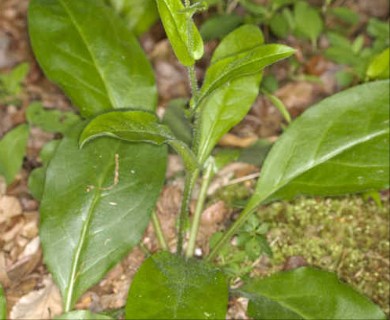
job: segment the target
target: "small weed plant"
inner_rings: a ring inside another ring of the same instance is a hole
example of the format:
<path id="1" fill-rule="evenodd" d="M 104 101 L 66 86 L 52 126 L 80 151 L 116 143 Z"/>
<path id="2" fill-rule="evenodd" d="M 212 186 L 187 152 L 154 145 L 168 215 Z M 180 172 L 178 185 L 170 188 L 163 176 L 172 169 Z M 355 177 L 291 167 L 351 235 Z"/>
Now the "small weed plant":
<path id="1" fill-rule="evenodd" d="M 162 123 L 156 115 L 157 93 L 152 67 L 134 35 L 111 9 L 101 0 L 31 0 L 28 15 L 30 39 L 36 57 L 46 76 L 60 87 L 79 110 L 81 118 L 71 116 L 62 131 L 64 138 L 49 145 L 42 151 L 44 164 L 30 182 L 44 181 L 44 187 L 36 190 L 35 196 L 41 199 L 40 214 L 40 235 L 45 262 L 62 293 L 64 312 L 58 319 L 110 319 L 108 315 L 94 314 L 87 310 L 74 310 L 75 304 L 83 293 L 100 279 L 139 243 L 148 224 L 152 220 L 163 250 L 146 258 L 132 281 L 125 309 L 125 319 L 225 319 L 230 295 L 249 299 L 247 316 L 258 319 L 385 319 L 384 313 L 367 298 L 337 279 L 336 275 L 313 267 L 304 267 L 274 274 L 266 278 L 244 277 L 240 287 L 229 288 L 229 275 L 212 264 L 240 229 L 238 242 L 252 260 L 258 251 L 269 249 L 264 236 L 267 225 L 251 224 L 251 217 L 260 205 L 301 195 L 316 196 L 331 196 L 385 189 L 389 187 L 389 80 L 380 80 L 366 83 L 344 91 L 321 101 L 291 123 L 272 148 L 263 165 L 256 189 L 239 216 L 229 229 L 213 239 L 210 253 L 202 260 L 193 257 L 201 217 L 208 187 L 219 167 L 212 152 L 221 137 L 244 118 L 258 95 L 263 68 L 294 54 L 293 48 L 278 44 L 264 44 L 263 34 L 256 25 L 244 24 L 224 37 L 215 50 L 200 88 L 195 74 L 195 64 L 204 54 L 203 39 L 193 20 L 193 15 L 204 8 L 204 3 L 176 0 L 156 0 L 158 13 L 177 59 L 187 68 L 192 92 L 185 114 L 192 128 L 187 142 L 177 138 L 169 126 Z M 177 245 L 174 253 L 169 252 L 154 208 L 165 178 L 168 146 L 180 155 L 185 166 L 185 184 L 177 226 Z M 195 185 L 200 177 L 202 182 L 193 218 L 189 219 L 189 205 Z M 36 105 L 27 117 L 33 122 L 42 121 L 42 106 Z M 301 2 L 293 8 L 296 16 L 307 7 Z M 314 43 L 318 33 L 303 34 Z M 270 20 L 269 25 L 276 33 L 276 23 Z M 52 117 L 43 122 L 50 127 Z M 289 18 L 287 8 L 282 17 Z"/>

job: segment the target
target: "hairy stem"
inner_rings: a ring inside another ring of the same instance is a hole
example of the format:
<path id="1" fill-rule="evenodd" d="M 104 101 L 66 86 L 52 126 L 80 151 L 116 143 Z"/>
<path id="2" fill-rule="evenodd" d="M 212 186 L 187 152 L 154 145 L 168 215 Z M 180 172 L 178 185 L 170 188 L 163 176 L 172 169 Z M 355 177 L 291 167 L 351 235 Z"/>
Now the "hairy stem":
<path id="1" fill-rule="evenodd" d="M 168 250 L 169 248 L 165 239 L 162 229 L 160 221 L 155 211 L 153 211 L 152 216 L 152 222 L 154 230 L 155 230 L 156 236 L 160 245 L 163 250 Z"/>
<path id="2" fill-rule="evenodd" d="M 251 207 L 246 207 L 249 209 L 244 209 L 237 220 L 233 224 L 216 244 L 213 249 L 210 253 L 206 260 L 211 261 L 215 258 L 218 253 L 226 244 L 233 236 L 238 230 L 245 222 L 249 216 L 251 214 L 255 211 L 256 207 L 255 208 Z"/>
<path id="3" fill-rule="evenodd" d="M 188 75 L 191 88 L 191 91 L 194 102 L 194 105 L 196 105 L 198 101 L 199 95 L 199 89 L 196 76 L 195 65 L 193 65 L 188 67 L 187 66 Z"/>
<path id="4" fill-rule="evenodd" d="M 199 89 L 197 81 L 195 68 L 195 64 L 192 65 L 187 67 L 188 74 L 191 91 L 192 96 L 195 103 L 197 102 L 199 94 Z M 188 47 L 190 52 L 192 52 L 194 48 L 193 30 L 192 19 L 192 15 L 188 13 L 187 16 L 187 27 Z M 190 7 L 191 3 L 190 0 L 184 0 L 184 4 L 186 8 Z"/>
<path id="5" fill-rule="evenodd" d="M 211 161 L 207 166 L 204 174 L 202 179 L 202 183 L 200 193 L 198 198 L 191 230 L 190 233 L 189 241 L 186 253 L 186 257 L 192 257 L 194 253 L 195 249 L 196 238 L 198 233 L 200 223 L 201 215 L 203 211 L 205 200 L 207 195 L 207 191 L 210 183 L 214 175 L 214 165 Z"/>
<path id="6" fill-rule="evenodd" d="M 178 231 L 177 254 L 181 255 L 183 249 L 184 235 L 185 222 L 187 221 L 189 210 L 189 205 L 193 188 L 196 182 L 197 178 L 199 174 L 199 169 L 195 169 L 195 170 L 191 172 L 187 172 L 186 177 L 183 195 L 181 203 L 181 207 L 180 211 Z"/>

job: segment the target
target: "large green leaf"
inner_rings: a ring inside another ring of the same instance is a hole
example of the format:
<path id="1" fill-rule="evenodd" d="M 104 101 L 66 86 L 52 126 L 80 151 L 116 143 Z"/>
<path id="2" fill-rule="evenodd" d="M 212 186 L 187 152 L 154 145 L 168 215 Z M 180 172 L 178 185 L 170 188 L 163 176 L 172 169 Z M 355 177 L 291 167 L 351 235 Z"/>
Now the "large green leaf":
<path id="1" fill-rule="evenodd" d="M 218 141 L 226 133 L 240 121 L 241 121 L 248 112 L 258 94 L 261 77 L 261 71 L 259 74 L 236 79 L 230 82 L 228 86 L 223 86 L 215 90 L 210 96 L 200 107 L 200 111 L 196 138 L 196 151 L 199 163 L 204 163 Z M 259 28 L 253 25 L 246 25 L 237 29 L 224 38 L 215 51 L 212 59 L 212 63 L 216 63 L 219 61 L 246 51 L 263 44 L 263 36 Z M 246 39 L 246 41 L 240 41 L 240 39 Z"/>
<path id="2" fill-rule="evenodd" d="M 198 105 L 214 91 L 223 86 L 229 86 L 233 80 L 247 76 L 258 74 L 267 66 L 292 55 L 295 51 L 291 48 L 283 45 L 276 44 L 266 45 L 261 44 L 254 47 L 246 48 L 245 49 L 223 57 L 224 58 L 214 59 L 214 61 L 208 69 L 205 76 L 204 82 L 200 91 L 200 96 L 197 105 Z M 238 41 L 237 37 L 233 37 Z"/>
<path id="3" fill-rule="evenodd" d="M 248 205 L 248 209 L 255 207 L 265 200 L 270 200 L 290 198 L 300 194 L 313 195 L 336 195 L 360 192 L 375 189 L 381 189 L 389 187 L 389 81 L 378 81 L 355 87 L 337 94 L 324 100 L 308 110 L 289 127 L 272 149 L 266 160 L 255 192 Z"/>
<path id="4" fill-rule="evenodd" d="M 140 240 L 147 225 L 164 180 L 166 156 L 166 148 L 141 144 L 131 144 L 109 138 L 103 138 L 87 145 L 80 151 L 78 141 L 82 126 L 78 125 L 61 141 L 47 169 L 45 185 L 41 206 L 40 236 L 44 252 L 45 262 L 52 273 L 62 293 L 65 306 L 65 311 L 69 311 L 76 301 L 85 290 L 95 283 L 129 251 Z"/>
<path id="5" fill-rule="evenodd" d="M 85 127 L 80 137 L 80 143 L 82 147 L 86 142 L 101 136 L 108 136 L 131 142 L 145 142 L 158 145 L 167 144 L 173 148 L 182 157 L 187 169 L 192 170 L 198 167 L 196 159 L 192 152 L 186 144 L 176 138 L 168 127 L 159 123 L 156 115 L 145 111 L 134 110 L 130 111 L 115 111 L 103 114 L 96 117 Z"/>
<path id="6" fill-rule="evenodd" d="M 223 273 L 213 267 L 195 259 L 189 259 L 166 252 L 161 252 L 147 259 L 140 268 L 135 276 L 131 285 L 126 306 L 126 319 L 225 319 L 227 309 L 228 297 L 228 290 L 227 281 Z"/>
<path id="7" fill-rule="evenodd" d="M 4 176 L 7 184 L 11 183 L 21 168 L 26 149 L 27 142 L 29 134 L 29 129 L 27 125 L 20 125 L 8 132 L 0 141 L 0 175 Z"/>
<path id="8" fill-rule="evenodd" d="M 1 287 L 1 283 L 0 286 L 0 319 L 6 319 L 6 301 L 2 286 Z"/>
<path id="9" fill-rule="evenodd" d="M 277 273 L 267 278 L 261 279 L 253 279 L 238 290 L 242 295 L 249 298 L 248 315 L 253 318 L 258 319 L 332 319 L 338 320 L 345 319 L 386 319 L 385 314 L 374 304 L 365 297 L 346 284 L 340 282 L 335 274 L 317 269 L 308 267 L 304 267 L 290 271 Z"/>
<path id="10" fill-rule="evenodd" d="M 110 317 L 105 315 L 92 313 L 88 310 L 78 310 L 76 311 L 72 311 L 61 315 L 57 317 L 54 318 L 57 320 L 109 320 L 113 320 L 114 319 Z"/>
<path id="11" fill-rule="evenodd" d="M 48 78 L 57 83 L 80 109 L 81 114 L 87 117 L 112 109 L 134 107 L 152 110 L 156 107 L 156 89 L 152 69 L 137 41 L 118 16 L 100 0 L 31 0 L 28 17 L 30 38 L 35 55 Z"/>
<path id="12" fill-rule="evenodd" d="M 184 65 L 189 66 L 194 64 L 195 60 L 199 60 L 203 56 L 204 50 L 203 41 L 197 28 L 193 21 L 189 22 L 187 16 L 190 13 L 185 13 L 185 8 L 181 0 L 157 0 L 158 9 L 162 23 L 163 23 L 165 31 L 175 53 L 179 61 Z"/>

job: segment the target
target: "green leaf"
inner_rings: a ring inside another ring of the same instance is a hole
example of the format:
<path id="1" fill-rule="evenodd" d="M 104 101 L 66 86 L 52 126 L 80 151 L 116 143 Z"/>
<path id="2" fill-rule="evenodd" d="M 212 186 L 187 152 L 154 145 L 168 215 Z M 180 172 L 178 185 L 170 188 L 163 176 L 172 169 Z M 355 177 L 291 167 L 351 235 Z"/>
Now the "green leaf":
<path id="1" fill-rule="evenodd" d="M 111 319 L 113 320 L 114 319 L 105 315 L 93 313 L 88 310 L 76 310 L 78 311 L 73 311 L 60 315 L 62 316 L 55 317 L 56 320 L 107 320 Z"/>
<path id="2" fill-rule="evenodd" d="M 179 99 L 181 98 L 170 101 L 165 111 L 163 118 L 162 123 L 168 126 L 176 137 L 187 144 L 187 145 L 191 145 L 193 137 L 192 134 L 192 125 L 186 115 L 185 108 L 188 101 L 187 99 Z"/>
<path id="3" fill-rule="evenodd" d="M 285 8 L 281 13 L 282 14 L 276 14 L 272 17 L 270 21 L 270 25 L 269 25 L 271 30 L 276 36 L 280 38 L 284 38 L 288 36 L 295 25 L 295 22 L 291 12 L 289 9 Z"/>
<path id="4" fill-rule="evenodd" d="M 299 194 L 314 195 L 335 195 L 387 188 L 389 184 L 389 81 L 378 81 L 355 87 L 337 94 L 322 101 L 309 109 L 289 127 L 273 147 L 264 164 L 256 190 L 246 209 L 254 208 L 262 202 L 271 200 L 291 198 Z"/>
<path id="5" fill-rule="evenodd" d="M 227 85 L 215 89 L 204 103 L 200 105 L 200 112 L 196 132 L 196 152 L 199 163 L 203 164 L 220 138 L 239 122 L 244 118 L 258 95 L 261 78 L 261 70 L 260 73 L 249 76 L 234 79 Z M 216 65 L 238 55 L 242 52 L 247 52 L 263 43 L 263 36 L 260 30 L 254 25 L 246 25 L 234 31 L 224 38 L 213 55 L 211 68 Z M 238 39 L 246 39 L 245 43 Z"/>
<path id="6" fill-rule="evenodd" d="M 240 41 L 238 37 L 233 37 L 238 43 L 231 49 L 233 53 L 224 55 L 217 58 L 213 58 L 211 66 L 208 69 L 206 73 L 204 82 L 200 91 L 200 96 L 198 101 L 198 105 L 205 99 L 210 96 L 212 92 L 221 87 L 228 87 L 232 81 L 246 76 L 255 75 L 259 75 L 262 70 L 267 66 L 292 55 L 295 51 L 291 48 L 283 45 L 274 44 L 268 45 L 263 45 L 261 44 L 248 49 L 246 48 L 241 51 L 234 52 L 235 47 L 239 44 Z"/>
<path id="7" fill-rule="evenodd" d="M 296 33 L 311 40 L 313 44 L 314 43 L 323 30 L 323 22 L 319 13 L 316 9 L 312 7 L 305 1 L 300 1 L 295 4 L 294 8 L 295 28 Z"/>
<path id="8" fill-rule="evenodd" d="M 386 319 L 385 314 L 374 304 L 365 297 L 346 284 L 340 282 L 335 274 L 317 269 L 308 267 L 304 267 L 290 271 L 277 273 L 267 278 L 261 279 L 253 279 L 237 291 L 241 294 L 249 299 L 248 314 L 251 318 L 259 319 L 348 319 Z"/>
<path id="9" fill-rule="evenodd" d="M 0 319 L 6 319 L 6 310 L 7 312 L 6 305 L 6 300 L 3 289 L 0 283 Z"/>
<path id="10" fill-rule="evenodd" d="M 27 63 L 21 63 L 14 68 L 7 74 L 0 74 L 0 93 L 4 90 L 7 95 L 18 95 L 21 91 L 21 84 L 27 75 L 29 70 L 29 64 Z"/>
<path id="11" fill-rule="evenodd" d="M 385 79 L 389 78 L 389 72 L 390 48 L 387 48 L 381 53 L 374 57 L 374 58 L 369 65 L 366 74 L 368 78 L 373 79 Z"/>
<path id="12" fill-rule="evenodd" d="M 137 35 L 140 35 L 149 29 L 158 19 L 158 13 L 156 4 L 156 0 L 107 0 L 107 2 L 111 4 L 117 12 L 125 21 L 129 30 L 130 30 Z"/>
<path id="13" fill-rule="evenodd" d="M 29 127 L 26 125 L 20 125 L 8 132 L 0 141 L 0 175 L 4 176 L 8 186 L 12 182 L 17 174 L 20 170 L 22 165 L 26 150 L 27 143 L 29 134 Z"/>
<path id="14" fill-rule="evenodd" d="M 145 111 L 114 111 L 97 116 L 84 129 L 80 137 L 80 142 L 81 148 L 86 142 L 98 137 L 105 136 L 113 137 L 119 139 L 132 142 L 145 142 L 157 145 L 167 144 L 173 148 L 177 153 L 181 155 L 188 170 L 193 170 L 198 167 L 196 159 L 192 152 L 186 144 L 175 137 L 168 127 L 159 123 L 156 115 Z"/>
<path id="15" fill-rule="evenodd" d="M 164 26 L 165 31 L 175 53 L 179 61 L 186 66 L 190 66 L 194 64 L 195 60 L 199 60 L 203 56 L 204 50 L 203 41 L 197 28 L 193 21 L 188 22 L 188 13 L 183 12 L 185 8 L 181 0 L 157 0 L 157 5 L 161 20 Z"/>
<path id="16" fill-rule="evenodd" d="M 157 101 L 155 83 L 152 68 L 135 37 L 126 27 L 119 17 L 100 0 L 31 0 L 28 15 L 30 38 L 34 52 L 38 61 L 48 78 L 60 86 L 78 108 L 83 116 L 89 117 L 108 110 L 133 107 L 154 110 Z"/>
<path id="17" fill-rule="evenodd" d="M 124 257 L 140 240 L 147 225 L 164 180 L 166 160 L 166 148 L 141 144 L 130 144 L 122 141 L 102 138 L 79 149 L 78 139 L 84 124 L 83 122 L 61 141 L 47 169 L 45 186 L 41 206 L 40 236 L 46 264 L 56 280 L 62 294 L 66 311 L 70 311 L 73 305 L 84 291 L 103 277 L 105 273 Z"/>
<path id="18" fill-rule="evenodd" d="M 221 271 L 203 262 L 193 259 L 189 259 L 166 252 L 161 252 L 147 259 L 142 265 L 135 276 L 131 285 L 126 306 L 126 319 L 225 319 L 227 310 L 228 296 L 228 291 L 227 280 Z"/>
<path id="19" fill-rule="evenodd" d="M 242 24 L 243 18 L 235 14 L 224 15 L 217 15 L 206 20 L 202 25 L 200 29 L 200 32 L 204 41 L 207 41 L 215 39 L 220 39 L 222 38 Z"/>
<path id="20" fill-rule="evenodd" d="M 40 127 L 43 131 L 64 133 L 81 119 L 74 112 L 62 112 L 58 110 L 52 109 L 45 109 L 40 102 L 34 102 L 30 104 L 26 111 L 26 118 L 30 125 Z"/>
<path id="21" fill-rule="evenodd" d="M 359 14 L 346 7 L 332 7 L 334 8 L 329 8 L 328 12 L 332 15 L 333 15 L 339 19 L 350 25 L 354 25 L 358 24 L 360 17 L 359 19 Z"/>
<path id="22" fill-rule="evenodd" d="M 39 155 L 42 162 L 42 167 L 37 168 L 32 171 L 29 175 L 28 180 L 28 187 L 30 192 L 36 200 L 41 200 L 43 194 L 46 172 L 47 167 L 49 162 L 53 157 L 58 146 L 61 140 L 52 140 L 44 145 Z"/>

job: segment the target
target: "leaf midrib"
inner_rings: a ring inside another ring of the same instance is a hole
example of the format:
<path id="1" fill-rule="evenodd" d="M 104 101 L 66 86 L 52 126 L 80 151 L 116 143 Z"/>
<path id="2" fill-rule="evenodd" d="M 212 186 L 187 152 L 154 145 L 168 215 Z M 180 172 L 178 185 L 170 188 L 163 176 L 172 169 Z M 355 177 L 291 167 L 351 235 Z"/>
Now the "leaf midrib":
<path id="1" fill-rule="evenodd" d="M 115 99 L 113 98 L 108 86 L 105 76 L 101 71 L 100 69 L 100 65 L 99 65 L 95 56 L 91 50 L 89 46 L 89 43 L 77 22 L 75 18 L 72 14 L 71 11 L 64 1 L 65 0 L 59 0 L 60 5 L 61 4 L 68 15 L 70 19 L 70 20 L 78 32 L 93 62 L 93 66 L 94 66 L 102 82 L 107 95 L 110 102 L 111 102 L 112 106 L 116 106 Z"/>
<path id="2" fill-rule="evenodd" d="M 368 141 L 382 135 L 389 133 L 389 127 L 375 132 L 369 135 L 360 138 L 353 141 L 353 142 L 340 147 L 320 158 L 316 161 L 312 162 L 309 166 L 305 166 L 299 170 L 295 171 L 292 175 L 282 183 L 275 186 L 272 190 L 260 197 L 258 201 L 255 201 L 255 205 L 261 203 L 269 198 L 274 194 L 280 190 L 293 180 L 317 166 L 322 164 L 325 162 L 360 144 Z"/>
<path id="3" fill-rule="evenodd" d="M 65 299 L 65 312 L 69 312 L 72 309 L 74 288 L 78 274 L 80 262 L 80 259 L 85 242 L 88 233 L 94 210 L 97 204 L 101 198 L 101 195 L 98 188 L 95 188 L 94 196 L 90 205 L 88 211 L 86 219 L 83 223 L 83 227 L 81 233 L 81 235 L 77 244 L 76 250 L 72 259 L 71 274 L 68 283 Z M 108 162 L 105 174 L 102 176 L 104 177 L 108 174 L 110 166 Z M 101 185 L 97 186 L 101 188 Z M 118 150 L 118 146 L 116 149 Z M 102 181 L 105 179 L 103 178 Z"/>

